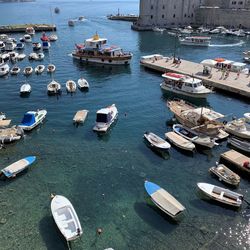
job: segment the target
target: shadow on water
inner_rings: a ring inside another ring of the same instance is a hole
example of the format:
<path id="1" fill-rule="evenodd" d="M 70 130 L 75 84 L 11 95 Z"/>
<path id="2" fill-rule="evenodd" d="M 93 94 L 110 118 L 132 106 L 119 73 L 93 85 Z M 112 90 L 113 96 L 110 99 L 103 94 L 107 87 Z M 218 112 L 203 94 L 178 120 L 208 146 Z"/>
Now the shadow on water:
<path id="1" fill-rule="evenodd" d="M 178 225 L 178 221 L 173 220 L 173 219 L 164 213 L 152 203 L 152 202 L 149 197 L 147 200 L 146 198 L 146 202 L 138 202 L 134 204 L 134 209 L 135 211 L 139 216 L 142 220 L 152 227 L 164 234 L 168 234 L 175 229 Z M 164 220 L 168 222 L 166 224 Z"/>

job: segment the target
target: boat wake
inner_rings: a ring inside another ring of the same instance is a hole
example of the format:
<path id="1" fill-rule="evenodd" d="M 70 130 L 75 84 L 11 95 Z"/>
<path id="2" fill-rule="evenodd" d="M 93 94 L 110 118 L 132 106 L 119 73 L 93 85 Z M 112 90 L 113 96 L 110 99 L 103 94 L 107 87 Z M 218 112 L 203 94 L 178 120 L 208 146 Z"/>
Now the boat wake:
<path id="1" fill-rule="evenodd" d="M 240 42 L 232 44 L 210 44 L 209 47 L 234 47 L 243 45 L 245 42 L 241 40 Z"/>

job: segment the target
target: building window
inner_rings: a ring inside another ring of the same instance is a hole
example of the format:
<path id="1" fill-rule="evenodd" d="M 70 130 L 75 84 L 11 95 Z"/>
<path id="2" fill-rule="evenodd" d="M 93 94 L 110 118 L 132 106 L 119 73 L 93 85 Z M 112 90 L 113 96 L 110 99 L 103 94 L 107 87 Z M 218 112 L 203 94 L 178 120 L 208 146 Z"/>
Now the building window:
<path id="1" fill-rule="evenodd" d="M 242 5 L 244 3 L 241 1 L 237 4 Z"/>
<path id="2" fill-rule="evenodd" d="M 174 5 L 174 9 L 176 9 L 176 5 Z"/>
<path id="3" fill-rule="evenodd" d="M 162 15 L 162 18 L 164 18 L 164 15 Z"/>
<path id="4" fill-rule="evenodd" d="M 153 5 L 151 5 L 151 11 L 153 9 Z"/>
<path id="5" fill-rule="evenodd" d="M 184 17 L 188 16 L 186 15 L 185 13 Z"/>
<path id="6" fill-rule="evenodd" d="M 151 15 L 151 19 L 153 19 L 153 15 Z"/>
<path id="7" fill-rule="evenodd" d="M 165 6 L 163 5 L 162 9 L 165 9 Z"/>
<path id="8" fill-rule="evenodd" d="M 193 13 L 192 12 L 191 17 L 193 17 Z"/>
<path id="9" fill-rule="evenodd" d="M 174 13 L 173 18 L 175 18 L 175 14 Z"/>

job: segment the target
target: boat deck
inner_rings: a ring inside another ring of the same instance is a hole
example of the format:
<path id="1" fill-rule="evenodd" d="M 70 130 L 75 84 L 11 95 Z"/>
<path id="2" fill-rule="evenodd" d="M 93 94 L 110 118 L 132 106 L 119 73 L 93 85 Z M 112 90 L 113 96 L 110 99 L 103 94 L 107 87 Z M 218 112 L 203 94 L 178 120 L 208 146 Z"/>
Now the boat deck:
<path id="1" fill-rule="evenodd" d="M 212 75 L 211 77 L 203 75 L 203 65 L 201 64 L 181 59 L 181 64 L 173 64 L 173 59 L 166 60 L 166 58 L 162 59 L 156 59 L 148 60 L 141 62 L 141 65 L 147 68 L 160 72 L 172 72 L 189 75 L 202 80 L 205 85 L 219 89 L 223 91 L 229 92 L 240 95 L 246 97 L 250 98 L 250 78 L 245 74 L 241 73 L 237 79 L 237 73 L 233 72 L 230 72 L 228 78 L 222 78 L 222 72 L 217 69 L 213 68 L 211 73 Z"/>

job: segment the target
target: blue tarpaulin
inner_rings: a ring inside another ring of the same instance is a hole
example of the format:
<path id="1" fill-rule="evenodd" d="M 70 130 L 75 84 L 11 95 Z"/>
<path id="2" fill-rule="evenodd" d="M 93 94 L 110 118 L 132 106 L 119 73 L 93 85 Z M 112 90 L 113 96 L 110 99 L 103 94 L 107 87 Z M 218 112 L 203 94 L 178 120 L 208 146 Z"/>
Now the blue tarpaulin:
<path id="1" fill-rule="evenodd" d="M 32 114 L 26 113 L 23 118 L 22 123 L 21 121 L 21 125 L 30 126 L 34 124 L 35 122 L 35 118 L 34 114 Z"/>

